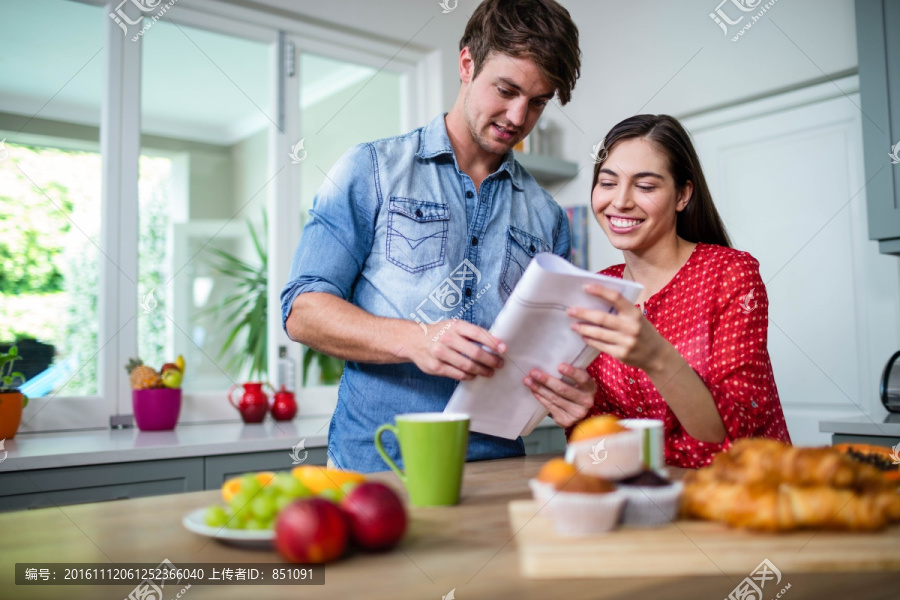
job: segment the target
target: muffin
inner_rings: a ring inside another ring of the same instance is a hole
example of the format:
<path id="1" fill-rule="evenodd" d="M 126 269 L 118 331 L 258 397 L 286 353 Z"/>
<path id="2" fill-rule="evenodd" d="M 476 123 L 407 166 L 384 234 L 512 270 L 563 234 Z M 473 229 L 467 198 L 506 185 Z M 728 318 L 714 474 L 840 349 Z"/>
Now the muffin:
<path id="1" fill-rule="evenodd" d="M 619 490 L 626 500 L 621 520 L 621 524 L 639 527 L 652 527 L 665 525 L 675 520 L 679 511 L 680 501 L 683 485 L 680 481 L 670 482 L 653 471 L 645 471 L 637 475 L 619 481 Z"/>
<path id="2" fill-rule="evenodd" d="M 553 524 L 554 529 L 558 535 L 569 537 L 594 535 L 607 532 L 615 528 L 620 519 L 625 499 L 612 483 L 607 480 L 582 473 L 578 473 L 556 493 L 546 507 Z"/>
<path id="3" fill-rule="evenodd" d="M 615 527 L 619 520 L 624 500 L 614 484 L 608 480 L 579 472 L 574 466 L 560 457 L 547 462 L 529 483 L 533 495 L 552 522 L 555 530 L 558 534 L 566 536 L 578 536 L 595 534 L 609 531 Z"/>
<path id="4" fill-rule="evenodd" d="M 539 502 L 542 506 L 548 503 L 556 494 L 558 489 L 560 488 L 579 472 L 572 464 L 568 463 L 563 458 L 555 458 L 544 464 L 534 479 L 529 480 L 529 486 L 532 492 L 534 499 Z"/>
<path id="5" fill-rule="evenodd" d="M 641 456 L 641 433 L 622 426 L 616 417 L 609 415 L 588 418 L 576 425 L 571 433 L 566 453 L 566 460 L 576 466 L 580 472 L 609 479 L 618 479 L 639 473 L 643 468 Z"/>

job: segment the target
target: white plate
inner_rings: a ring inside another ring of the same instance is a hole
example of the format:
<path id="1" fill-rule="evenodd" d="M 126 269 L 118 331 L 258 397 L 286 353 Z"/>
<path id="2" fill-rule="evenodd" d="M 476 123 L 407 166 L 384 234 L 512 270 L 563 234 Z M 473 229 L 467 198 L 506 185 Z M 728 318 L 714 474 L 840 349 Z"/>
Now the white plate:
<path id="1" fill-rule="evenodd" d="M 192 532 L 228 543 L 263 548 L 271 548 L 274 540 L 274 530 L 253 530 L 231 529 L 223 527 L 211 527 L 206 524 L 204 517 L 207 508 L 200 508 L 184 516 L 182 522 L 185 528 Z"/>

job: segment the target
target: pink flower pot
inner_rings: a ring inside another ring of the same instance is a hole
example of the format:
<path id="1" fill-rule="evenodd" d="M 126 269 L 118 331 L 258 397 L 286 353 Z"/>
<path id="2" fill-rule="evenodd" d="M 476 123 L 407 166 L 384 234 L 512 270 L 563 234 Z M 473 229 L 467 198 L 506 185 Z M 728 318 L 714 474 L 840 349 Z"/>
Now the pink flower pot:
<path id="1" fill-rule="evenodd" d="M 173 429 L 177 423 L 181 405 L 182 389 L 156 388 L 157 389 L 132 390 L 132 404 L 135 422 L 139 429 L 143 431 L 157 431 Z"/>

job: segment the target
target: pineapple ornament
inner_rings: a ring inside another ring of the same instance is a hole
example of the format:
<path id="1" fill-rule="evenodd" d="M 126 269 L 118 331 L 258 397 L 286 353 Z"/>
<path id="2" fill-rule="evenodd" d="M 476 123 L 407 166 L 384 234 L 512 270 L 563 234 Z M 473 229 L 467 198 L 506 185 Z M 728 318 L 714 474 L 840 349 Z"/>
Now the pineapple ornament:
<path id="1" fill-rule="evenodd" d="M 130 382 L 132 389 L 139 390 L 158 388 L 163 387 L 161 375 L 156 370 L 151 367 L 144 365 L 140 358 L 130 358 L 125 368 L 129 375 Z"/>

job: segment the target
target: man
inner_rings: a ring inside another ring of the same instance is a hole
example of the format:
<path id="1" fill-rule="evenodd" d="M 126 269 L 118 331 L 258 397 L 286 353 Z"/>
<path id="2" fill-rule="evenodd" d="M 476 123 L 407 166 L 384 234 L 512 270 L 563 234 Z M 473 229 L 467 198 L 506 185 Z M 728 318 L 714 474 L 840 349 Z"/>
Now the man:
<path id="1" fill-rule="evenodd" d="M 340 159 L 317 194 L 281 298 L 284 328 L 291 339 L 347 361 L 328 435 L 328 462 L 339 468 L 368 472 L 386 469 L 373 444 L 374 430 L 403 412 L 442 412 L 458 381 L 491 375 L 503 365 L 504 344 L 487 331 L 533 254 L 547 250 L 568 258 L 571 238 L 565 213 L 514 159 L 511 148 L 528 134 L 555 93 L 563 105 L 569 100 L 581 67 L 577 29 L 566 10 L 552 0 L 486 0 L 474 11 L 459 45 L 460 92 L 451 112 L 408 134 L 356 146 Z M 471 433 L 467 461 L 524 454 L 522 441 Z M 386 451 L 400 464 L 399 448 L 392 437 L 383 439 Z"/>

